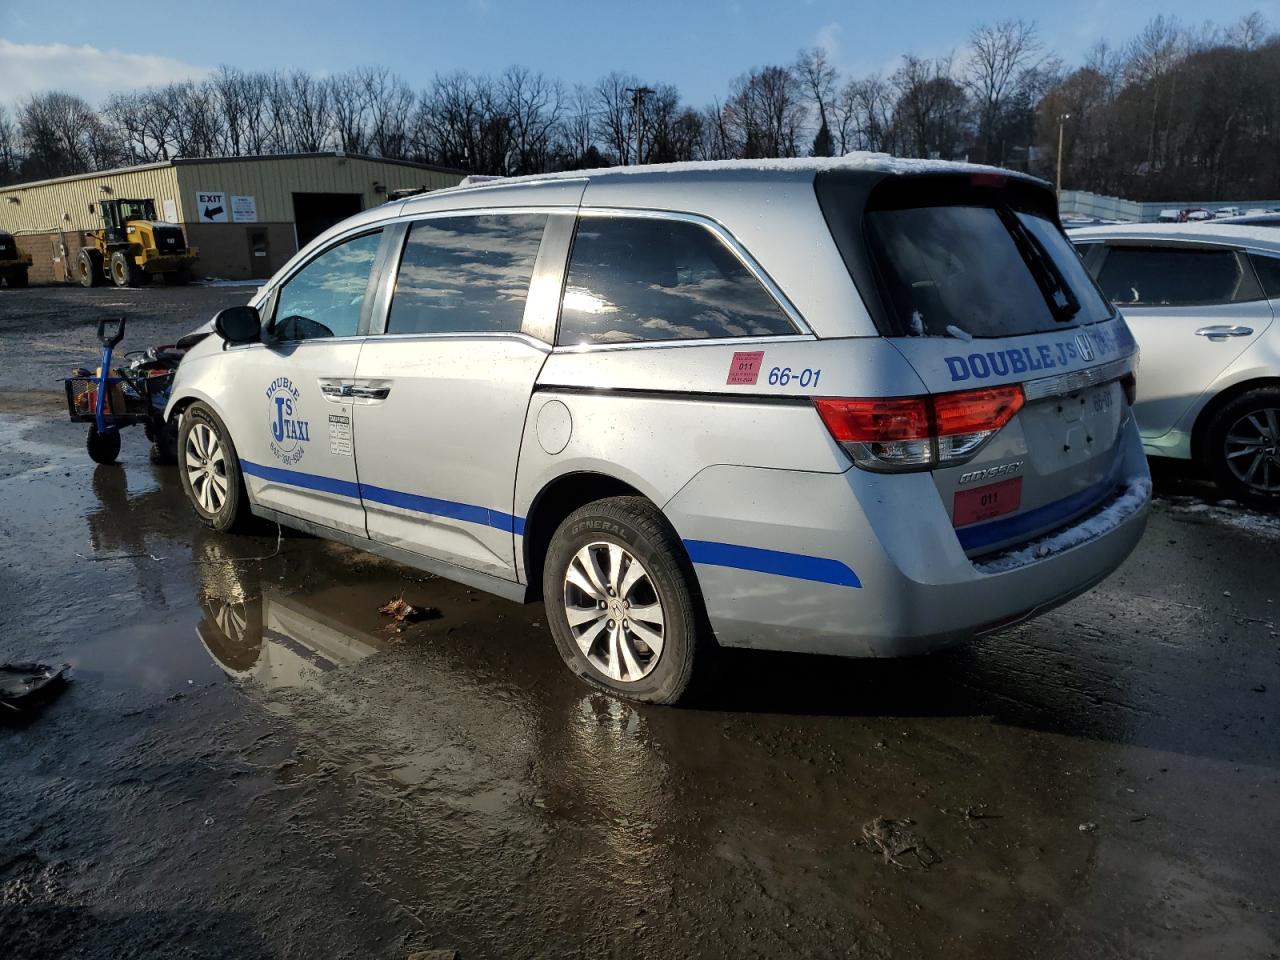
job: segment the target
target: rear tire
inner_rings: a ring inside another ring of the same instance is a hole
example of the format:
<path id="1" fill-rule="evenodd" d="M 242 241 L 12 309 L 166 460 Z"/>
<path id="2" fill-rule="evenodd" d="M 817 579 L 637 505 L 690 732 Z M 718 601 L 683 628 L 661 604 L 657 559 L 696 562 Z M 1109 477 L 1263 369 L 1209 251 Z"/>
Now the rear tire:
<path id="1" fill-rule="evenodd" d="M 117 287 L 130 287 L 139 285 L 138 275 L 139 271 L 127 251 L 117 250 L 111 253 L 110 259 L 111 277 Z"/>
<path id="2" fill-rule="evenodd" d="M 28 273 L 26 269 L 22 269 L 13 272 L 8 275 L 8 284 L 10 288 L 26 288 L 28 285 Z"/>
<path id="3" fill-rule="evenodd" d="M 153 442 L 150 457 L 152 463 L 156 465 L 170 466 L 177 463 L 178 457 L 178 425 L 176 419 L 166 422 L 156 433 Z"/>
<path id="4" fill-rule="evenodd" d="M 182 486 L 198 517 L 206 525 L 221 532 L 243 531 L 251 522 L 247 493 L 235 447 L 223 422 L 206 404 L 196 401 L 185 410 L 180 423 L 177 452 Z"/>
<path id="5" fill-rule="evenodd" d="M 103 281 L 103 259 L 98 250 L 85 248 L 81 250 L 78 259 L 78 280 L 81 286 L 88 288 L 100 285 Z"/>
<path id="6" fill-rule="evenodd" d="M 543 587 L 548 622 L 561 656 L 572 671 L 588 681 L 622 697 L 653 704 L 676 704 L 687 692 L 710 645 L 693 568 L 669 522 L 652 503 L 641 497 L 612 497 L 586 505 L 568 516 L 552 537 L 544 565 Z"/>
<path id="7" fill-rule="evenodd" d="M 1280 510 L 1280 389 L 1261 388 L 1248 391 L 1230 401 L 1217 411 L 1207 426 L 1201 458 L 1217 484 L 1232 497 L 1256 507 L 1271 510 Z"/>
<path id="8" fill-rule="evenodd" d="M 110 465 L 116 463 L 121 447 L 121 435 L 117 429 L 106 433 L 98 433 L 97 424 L 90 425 L 86 441 L 86 448 L 91 459 L 96 463 L 104 465 Z"/>

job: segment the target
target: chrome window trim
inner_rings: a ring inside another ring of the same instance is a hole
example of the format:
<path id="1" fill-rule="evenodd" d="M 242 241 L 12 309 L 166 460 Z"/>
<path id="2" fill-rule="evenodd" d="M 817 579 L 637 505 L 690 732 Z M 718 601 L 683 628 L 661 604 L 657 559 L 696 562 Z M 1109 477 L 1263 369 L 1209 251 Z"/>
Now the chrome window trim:
<path id="1" fill-rule="evenodd" d="M 469 341 L 478 339 L 491 340 L 495 339 L 516 341 L 536 348 L 545 353 L 551 353 L 550 345 L 534 336 L 522 332 L 486 331 L 484 332 L 454 332 L 432 333 L 411 332 L 403 333 L 382 333 L 370 335 L 381 341 L 389 340 L 410 341 L 426 340 L 431 341 Z"/>
<path id="2" fill-rule="evenodd" d="M 799 333 L 748 337 L 712 338 L 690 340 L 633 341 L 609 344 L 583 344 L 557 345 L 552 349 L 554 353 L 572 354 L 641 349 L 661 349 L 704 347 L 717 347 L 731 345 L 773 344 L 799 342 L 813 342 L 818 339 L 815 335 Z"/>

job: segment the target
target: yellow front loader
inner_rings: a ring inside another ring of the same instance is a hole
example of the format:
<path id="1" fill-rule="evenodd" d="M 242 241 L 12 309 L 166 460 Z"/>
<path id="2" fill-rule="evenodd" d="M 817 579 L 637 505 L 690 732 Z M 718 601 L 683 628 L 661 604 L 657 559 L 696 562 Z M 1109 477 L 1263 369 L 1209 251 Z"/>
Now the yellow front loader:
<path id="1" fill-rule="evenodd" d="M 154 201 L 150 199 L 114 199 L 99 202 L 105 228 L 88 233 L 87 244 L 80 251 L 76 274 L 82 286 L 92 287 L 111 279 L 118 287 L 146 285 L 156 274 L 163 274 L 166 284 L 185 284 L 191 280 L 191 267 L 198 255 L 198 250 L 188 247 L 181 226 L 157 221 Z"/>

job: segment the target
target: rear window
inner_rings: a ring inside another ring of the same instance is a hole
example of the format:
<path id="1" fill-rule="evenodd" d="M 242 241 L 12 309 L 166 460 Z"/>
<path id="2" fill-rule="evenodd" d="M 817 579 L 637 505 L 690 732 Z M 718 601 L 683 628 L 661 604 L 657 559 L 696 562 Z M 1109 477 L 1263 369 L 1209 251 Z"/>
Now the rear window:
<path id="1" fill-rule="evenodd" d="M 1000 337 L 1039 333 L 1106 319 L 1113 313 L 1058 226 L 1042 215 L 991 205 L 941 205 L 874 210 L 867 214 L 870 239 L 881 282 L 899 334 L 944 336 L 956 329 L 974 337 Z"/>
<path id="2" fill-rule="evenodd" d="M 1231 303 L 1260 299 L 1262 291 L 1252 270 L 1236 250 L 1225 248 L 1219 249 L 1125 246 L 1110 246 L 1098 270 L 1098 281 L 1106 295 L 1118 305 L 1155 306 L 1193 306 Z"/>

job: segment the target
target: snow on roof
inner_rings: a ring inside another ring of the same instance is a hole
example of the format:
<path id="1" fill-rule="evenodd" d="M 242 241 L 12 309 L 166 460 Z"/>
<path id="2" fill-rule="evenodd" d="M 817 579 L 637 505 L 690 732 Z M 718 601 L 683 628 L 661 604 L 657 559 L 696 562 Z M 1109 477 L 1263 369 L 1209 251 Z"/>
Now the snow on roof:
<path id="1" fill-rule="evenodd" d="M 495 179 L 482 184 L 451 189 L 484 189 L 511 185 L 570 179 L 593 179 L 649 175 L 665 177 L 693 174 L 717 174 L 739 172 L 750 172 L 801 175 L 833 171 L 878 172 L 890 174 L 961 173 L 981 173 L 1015 177 L 1032 182 L 1044 182 L 1030 175 L 997 167 L 966 162 L 902 158 L 883 153 L 853 152 L 840 157 L 819 157 L 693 161 L 600 168 Z"/>
<path id="2" fill-rule="evenodd" d="M 1280 249 L 1280 230 L 1274 227 L 1225 223 L 1213 221 L 1200 221 L 1183 223 L 1137 223 L 1069 228 L 1068 233 L 1073 240 L 1100 239 L 1178 240 L 1191 242 L 1222 243 Z"/>

